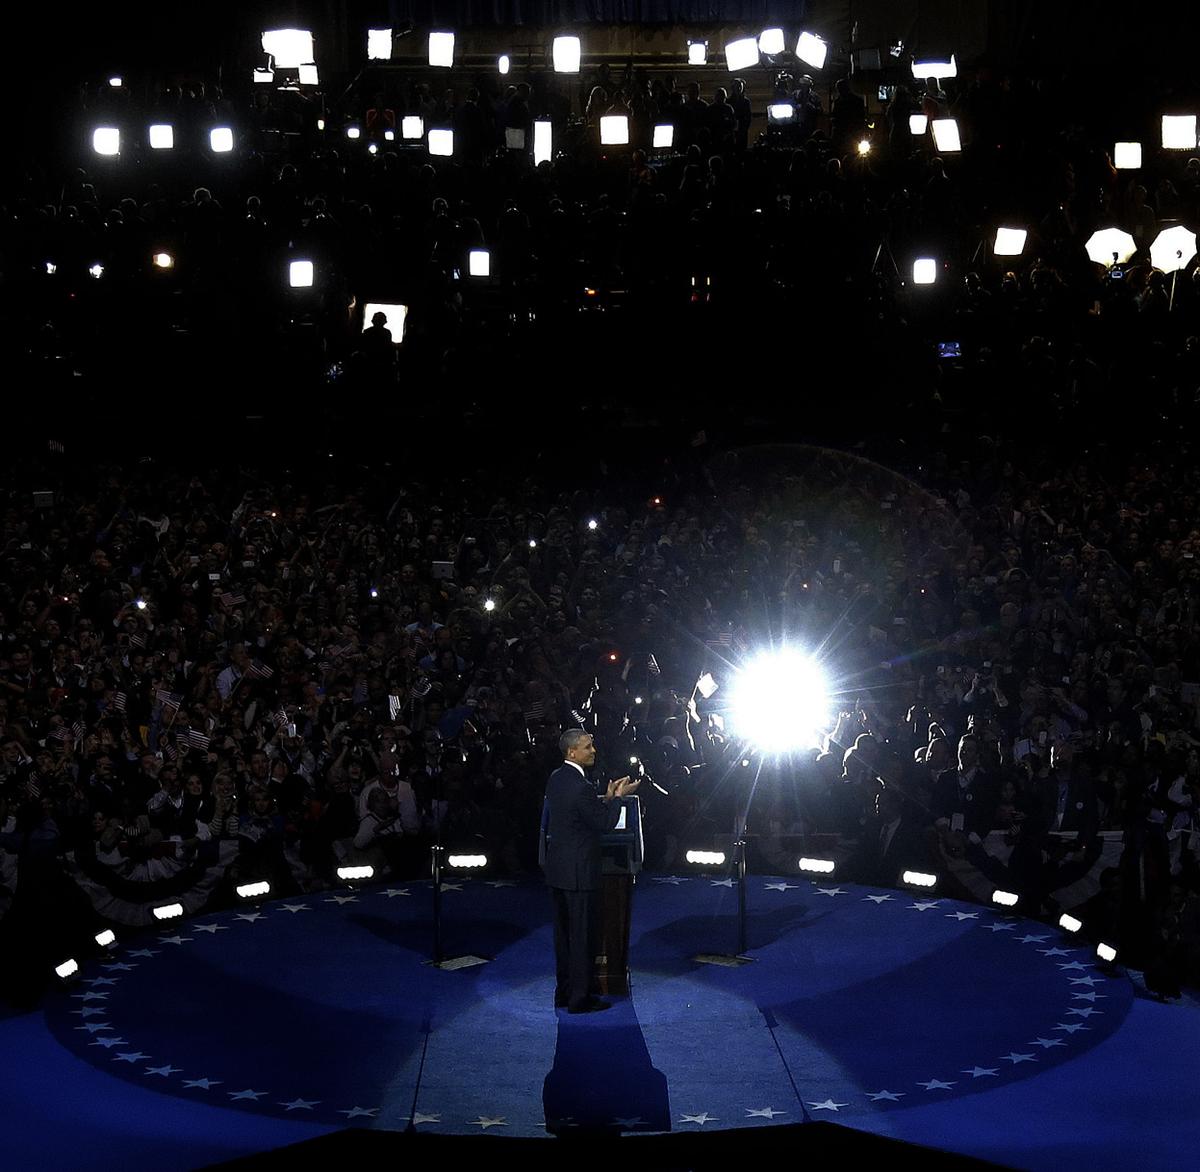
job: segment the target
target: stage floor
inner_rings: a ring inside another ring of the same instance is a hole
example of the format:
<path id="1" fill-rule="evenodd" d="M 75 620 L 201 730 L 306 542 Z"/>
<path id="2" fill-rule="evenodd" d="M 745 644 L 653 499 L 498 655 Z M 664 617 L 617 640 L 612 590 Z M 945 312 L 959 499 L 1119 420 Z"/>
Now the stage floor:
<path id="1" fill-rule="evenodd" d="M 1200 1064 L 1200 1007 L 1193 999 L 1166 1007 L 1147 996 L 1134 975 L 1098 969 L 1091 951 L 1053 928 L 945 899 L 802 879 L 749 878 L 749 963 L 734 967 L 695 960 L 736 947 L 736 892 L 729 880 L 643 876 L 634 894 L 632 994 L 604 1013 L 575 1017 L 554 1010 L 549 898 L 543 885 L 474 879 L 451 885 L 443 901 L 446 952 L 492 958 L 451 972 L 429 967 L 431 896 L 428 882 L 325 893 L 171 924 L 86 967 L 78 982 L 47 997 L 43 1011 L 0 1019 L 5 1091 L 0 1102 L 4 1165 L 13 1168 L 193 1168 L 355 1126 L 448 1134 L 539 1137 L 591 1128 L 633 1134 L 770 1128 L 819 1120 L 1023 1168 L 1058 1168 L 1066 1161 L 1096 1169 L 1188 1165 L 1200 1145 L 1200 1116 L 1192 1102 Z"/>

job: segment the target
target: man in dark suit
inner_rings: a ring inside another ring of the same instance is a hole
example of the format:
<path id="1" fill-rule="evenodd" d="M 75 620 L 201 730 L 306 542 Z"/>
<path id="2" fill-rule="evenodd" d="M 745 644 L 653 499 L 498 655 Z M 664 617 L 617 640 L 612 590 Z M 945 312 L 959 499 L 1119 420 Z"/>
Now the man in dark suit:
<path id="1" fill-rule="evenodd" d="M 635 792 L 639 783 L 626 777 L 610 782 L 602 798 L 587 779 L 586 772 L 597 760 L 593 736 L 581 729 L 569 729 L 558 742 L 565 761 L 548 778 L 542 824 L 543 864 L 554 907 L 556 970 L 555 1006 L 573 1013 L 593 1012 L 609 1008 L 611 1004 L 590 994 L 594 953 L 595 894 L 601 885 L 601 835 L 617 826 L 621 805 L 614 800 Z"/>
<path id="2" fill-rule="evenodd" d="M 999 795 L 994 780 L 981 768 L 979 738 L 969 732 L 959 740 L 959 767 L 946 770 L 936 778 L 931 807 L 942 848 L 949 854 L 960 858 L 972 848 L 982 853 L 982 841 L 992 828 Z"/>
<path id="3" fill-rule="evenodd" d="M 925 837 L 917 820 L 898 791 L 892 786 L 879 789 L 876 798 L 875 819 L 867 824 L 856 858 L 855 876 L 860 882 L 877 886 L 896 886 L 905 870 L 928 872 L 931 868 Z"/>

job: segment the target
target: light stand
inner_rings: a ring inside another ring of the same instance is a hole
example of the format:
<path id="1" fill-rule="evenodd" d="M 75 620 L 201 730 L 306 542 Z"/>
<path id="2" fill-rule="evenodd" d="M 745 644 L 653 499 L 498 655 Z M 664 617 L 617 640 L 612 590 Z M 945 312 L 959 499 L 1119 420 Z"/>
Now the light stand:
<path id="1" fill-rule="evenodd" d="M 446 850 L 442 842 L 442 821 L 446 814 L 442 807 L 442 776 L 439 768 L 436 782 L 434 804 L 435 841 L 431 853 L 431 870 L 433 889 L 433 957 L 431 961 L 425 962 L 435 968 L 450 971 L 487 963 L 488 958 L 468 954 L 454 957 L 446 957 L 443 952 L 442 929 L 442 874 L 445 866 Z"/>

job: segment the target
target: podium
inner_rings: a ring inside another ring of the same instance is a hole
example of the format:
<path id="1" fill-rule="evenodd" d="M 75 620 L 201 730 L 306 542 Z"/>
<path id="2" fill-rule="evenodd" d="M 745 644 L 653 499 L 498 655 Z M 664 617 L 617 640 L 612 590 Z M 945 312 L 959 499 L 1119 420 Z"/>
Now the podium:
<path id="1" fill-rule="evenodd" d="M 635 794 L 620 800 L 622 811 L 616 828 L 605 833 L 602 839 L 602 884 L 597 941 L 598 951 L 595 963 L 595 980 L 602 994 L 629 994 L 629 942 L 632 892 L 644 855 L 640 800 Z"/>

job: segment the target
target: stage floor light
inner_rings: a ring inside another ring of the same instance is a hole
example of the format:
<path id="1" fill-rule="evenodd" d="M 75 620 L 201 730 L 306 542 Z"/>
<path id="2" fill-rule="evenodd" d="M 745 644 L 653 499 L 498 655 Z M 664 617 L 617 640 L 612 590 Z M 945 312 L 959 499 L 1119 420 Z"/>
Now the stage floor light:
<path id="1" fill-rule="evenodd" d="M 761 653 L 740 669 L 733 682 L 730 704 L 733 723 L 732 731 L 765 752 L 778 753 L 815 746 L 828 728 L 830 700 L 825 675 L 815 660 L 792 647 Z"/>
<path id="2" fill-rule="evenodd" d="M 1100 960 L 1110 963 L 1115 962 L 1117 956 L 1117 952 L 1115 948 L 1102 942 L 1097 945 L 1096 954 Z"/>
<path id="3" fill-rule="evenodd" d="M 629 141 L 629 123 L 627 115 L 605 115 L 600 118 L 600 140 L 602 145 L 627 145 Z"/>
<path id="4" fill-rule="evenodd" d="M 1142 167 L 1142 142 L 1124 141 L 1115 143 L 1114 147 L 1113 162 L 1115 169 L 1127 169 L 1136 170 Z"/>
<path id="5" fill-rule="evenodd" d="M 902 883 L 905 885 L 920 888 L 932 888 L 936 885 L 937 879 L 936 875 L 925 873 L 910 871 L 904 871 L 902 875 Z"/>
<path id="6" fill-rule="evenodd" d="M 149 146 L 155 150 L 166 150 L 173 149 L 174 144 L 173 133 L 173 126 L 169 124 L 154 124 L 149 127 Z"/>
<path id="7" fill-rule="evenodd" d="M 367 36 L 367 60 L 391 60 L 393 43 L 393 31 L 390 27 L 385 29 L 368 29 Z"/>
<path id="8" fill-rule="evenodd" d="M 685 855 L 686 861 L 690 864 L 701 866 L 723 866 L 727 860 L 724 852 L 716 851 L 688 850 Z"/>
<path id="9" fill-rule="evenodd" d="M 487 856 L 482 854 L 447 854 L 447 867 L 454 869 L 479 869 L 487 866 Z"/>
<path id="10" fill-rule="evenodd" d="M 785 50 L 784 32 L 782 28 L 775 27 L 763 30 L 760 34 L 758 40 L 758 46 L 760 53 L 772 56 L 782 54 Z"/>
<path id="11" fill-rule="evenodd" d="M 236 887 L 236 893 L 240 898 L 247 899 L 259 898 L 267 895 L 270 891 L 270 883 L 266 880 L 247 884 L 243 884 Z"/>
<path id="12" fill-rule="evenodd" d="M 107 156 L 117 156 L 120 151 L 120 132 L 118 128 L 112 127 L 98 127 L 93 130 L 92 141 L 93 149 L 98 155 Z"/>
<path id="13" fill-rule="evenodd" d="M 551 161 L 553 156 L 553 136 L 552 123 L 548 120 L 537 120 L 534 124 L 534 138 L 533 151 L 535 167 L 541 163 Z"/>
<path id="14" fill-rule="evenodd" d="M 1010 907 L 1015 906 L 1019 900 L 1019 896 L 1015 893 L 1005 891 L 997 889 L 993 892 L 992 901 L 999 906 Z"/>
<path id="15" fill-rule="evenodd" d="M 1185 115 L 1163 115 L 1161 120 L 1162 130 L 1162 145 L 1164 149 L 1179 150 L 1193 150 L 1197 144 L 1197 117 L 1193 114 Z"/>
<path id="16" fill-rule="evenodd" d="M 184 909 L 182 903 L 174 903 L 153 908 L 152 913 L 155 918 L 159 920 L 163 920 L 180 917 L 184 914 Z"/>
<path id="17" fill-rule="evenodd" d="M 1027 238 L 1027 231 L 1023 229 L 1001 227 L 997 229 L 993 247 L 994 254 L 998 256 L 1019 256 L 1024 250 Z"/>
<path id="18" fill-rule="evenodd" d="M 961 140 L 957 121 L 951 117 L 946 119 L 934 119 L 930 124 L 936 150 L 943 153 L 956 153 L 961 151 Z"/>
<path id="19" fill-rule="evenodd" d="M 453 64 L 455 36 L 453 32 L 430 32 L 428 40 L 428 62 L 431 67 L 451 68 Z"/>
<path id="20" fill-rule="evenodd" d="M 338 866 L 337 871 L 338 878 L 344 882 L 353 882 L 371 879 L 374 875 L 374 868 L 369 865 L 364 866 Z"/>
<path id="21" fill-rule="evenodd" d="M 558 73 L 576 73 L 580 72 L 581 52 L 581 42 L 578 36 L 555 36 L 552 46 L 552 58 L 554 71 Z"/>
<path id="22" fill-rule="evenodd" d="M 759 63 L 759 50 L 757 41 L 754 37 L 736 39 L 725 46 L 725 51 L 728 71 L 733 72 L 754 66 Z"/>
<path id="23" fill-rule="evenodd" d="M 110 928 L 99 933 L 95 936 L 95 940 L 98 945 L 102 947 L 109 947 L 115 944 L 116 939 L 115 934 Z"/>
<path id="24" fill-rule="evenodd" d="M 812 873 L 829 874 L 833 873 L 835 866 L 834 860 L 819 859 L 804 857 L 799 859 L 799 870 Z"/>
<path id="25" fill-rule="evenodd" d="M 378 312 L 382 312 L 385 317 L 385 327 L 390 331 L 393 343 L 398 344 L 403 342 L 408 308 L 406 304 L 367 302 L 364 306 L 364 330 L 370 327 L 373 316 Z"/>
<path id="26" fill-rule="evenodd" d="M 65 980 L 79 972 L 79 966 L 76 960 L 70 958 L 55 967 L 55 972 L 61 979 Z"/>
<path id="27" fill-rule="evenodd" d="M 312 62 L 315 58 L 312 33 L 308 30 L 294 29 L 277 29 L 262 32 L 261 37 L 262 50 L 273 58 L 275 67 L 286 69 L 297 69 L 304 63 Z"/>
<path id="28" fill-rule="evenodd" d="M 1062 913 L 1058 922 L 1060 928 L 1072 933 L 1076 933 L 1082 929 L 1082 922 L 1078 919 L 1066 913 Z"/>
<path id="29" fill-rule="evenodd" d="M 826 60 L 828 49 L 827 43 L 821 38 L 809 32 L 802 32 L 799 36 L 796 48 L 796 56 L 806 64 L 816 69 L 823 69 Z"/>

